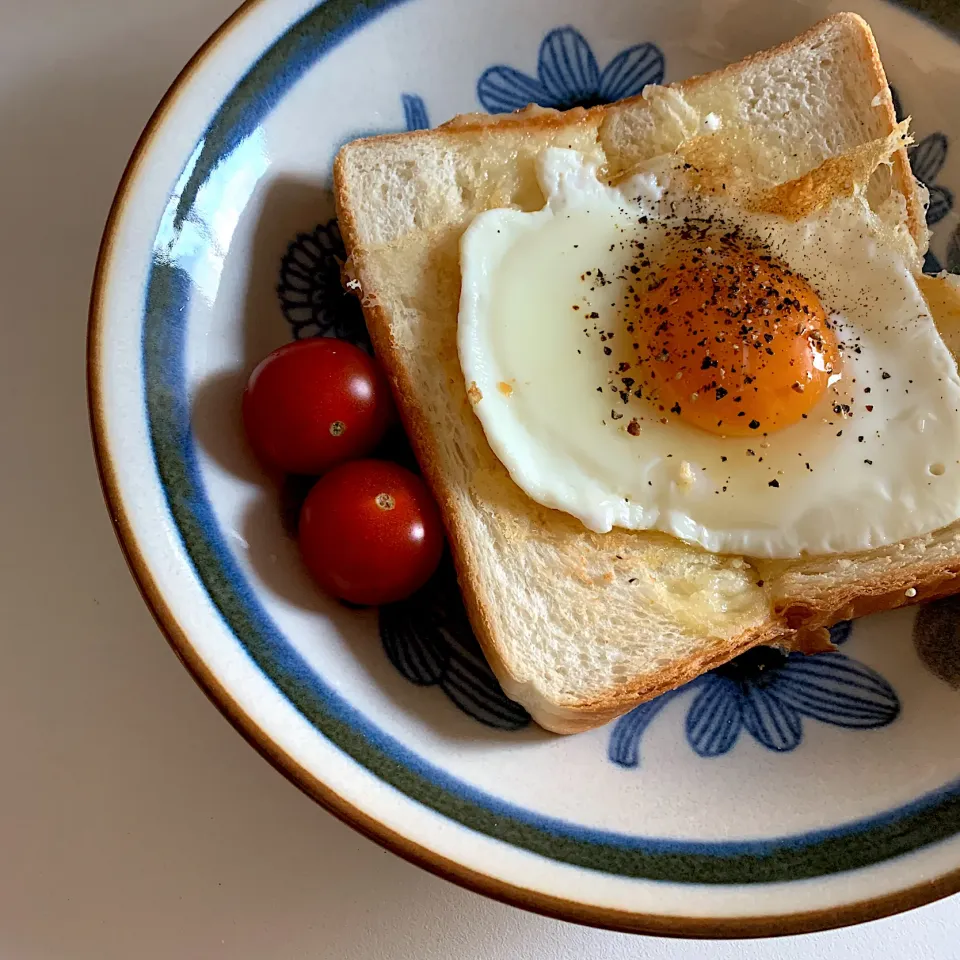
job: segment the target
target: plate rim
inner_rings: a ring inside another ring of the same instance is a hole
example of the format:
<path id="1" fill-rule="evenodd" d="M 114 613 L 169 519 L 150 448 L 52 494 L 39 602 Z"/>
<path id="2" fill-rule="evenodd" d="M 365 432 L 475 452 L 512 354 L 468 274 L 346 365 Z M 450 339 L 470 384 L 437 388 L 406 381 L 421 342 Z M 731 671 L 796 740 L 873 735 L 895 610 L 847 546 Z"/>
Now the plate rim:
<path id="1" fill-rule="evenodd" d="M 103 367 L 106 284 L 118 231 L 136 175 L 154 145 L 166 117 L 181 95 L 187 91 L 195 74 L 239 23 L 272 0 L 245 0 L 197 50 L 170 85 L 145 126 L 126 165 L 108 215 L 99 247 L 90 299 L 87 336 L 87 400 L 93 446 L 101 487 L 121 550 L 148 609 L 173 650 L 205 694 L 252 747 L 291 782 L 343 822 L 394 853 L 440 877 L 496 900 L 550 917 L 613 930 L 678 937 L 749 938 L 815 932 L 877 919 L 917 907 L 960 891 L 960 868 L 902 890 L 832 908 L 778 915 L 744 916 L 719 918 L 648 914 L 587 904 L 516 885 L 460 864 L 406 837 L 347 800 L 296 761 L 247 714 L 202 659 L 166 601 L 140 549 L 120 489 L 107 438 L 107 416 L 103 385 Z"/>

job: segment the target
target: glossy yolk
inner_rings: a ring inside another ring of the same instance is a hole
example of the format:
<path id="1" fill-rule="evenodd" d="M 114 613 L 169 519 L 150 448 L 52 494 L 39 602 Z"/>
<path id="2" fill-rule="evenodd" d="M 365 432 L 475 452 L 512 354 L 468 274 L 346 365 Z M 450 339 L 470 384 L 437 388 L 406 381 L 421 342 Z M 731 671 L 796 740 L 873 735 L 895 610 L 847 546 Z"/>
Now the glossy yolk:
<path id="1" fill-rule="evenodd" d="M 771 256 L 738 245 L 698 248 L 673 257 L 670 265 L 657 272 L 628 323 L 636 351 L 642 395 L 655 404 L 659 416 L 673 416 L 717 435 L 747 436 L 780 430 L 805 418 L 839 374 L 840 358 L 834 333 L 817 295 L 808 282 Z"/>

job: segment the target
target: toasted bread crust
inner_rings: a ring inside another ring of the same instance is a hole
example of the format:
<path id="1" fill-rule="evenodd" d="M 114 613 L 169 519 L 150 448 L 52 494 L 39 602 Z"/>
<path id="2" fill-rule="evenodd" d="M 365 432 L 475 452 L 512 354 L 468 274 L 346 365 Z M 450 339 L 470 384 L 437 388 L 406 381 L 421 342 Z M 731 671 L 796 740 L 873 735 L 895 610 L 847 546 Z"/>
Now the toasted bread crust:
<path id="1" fill-rule="evenodd" d="M 379 304 L 364 304 L 363 310 L 374 351 L 386 374 L 405 430 L 425 479 L 439 505 L 465 606 L 472 627 L 486 659 L 508 694 L 517 689 L 522 685 L 513 674 L 499 652 L 495 627 L 481 598 L 477 580 L 471 573 L 472 563 L 466 532 L 462 527 L 447 476 L 441 465 L 425 416 L 416 400 L 409 372 L 400 360 L 388 315 Z M 338 187 L 337 202 L 341 235 L 348 251 L 356 247 L 356 227 L 347 204 L 341 201 L 341 191 Z M 547 724 L 541 724 L 547 729 L 554 729 Z"/>
<path id="2" fill-rule="evenodd" d="M 362 297 L 364 313 L 374 347 L 392 386 L 400 414 L 423 472 L 440 505 L 470 620 L 484 653 L 508 695 L 525 705 L 539 725 L 558 733 L 575 733 L 600 725 L 650 699 L 691 680 L 755 646 L 769 644 L 802 650 L 823 649 L 823 629 L 841 620 L 948 595 L 960 589 L 960 562 L 923 564 L 899 572 L 810 594 L 802 601 L 769 595 L 770 615 L 766 622 L 733 638 L 706 642 L 700 652 L 650 677 L 621 681 L 596 698 L 572 703 L 551 703 L 514 674 L 501 654 L 504 644 L 474 571 L 469 539 L 426 415 L 417 402 L 412 374 L 404 363 L 394 337 L 390 314 L 374 299 Z M 381 141 L 445 137 L 506 128 L 532 131 L 582 126 L 598 128 L 609 107 L 601 106 L 586 110 L 579 108 L 565 113 L 537 108 L 494 118 L 475 114 L 457 118 L 433 131 L 389 135 Z M 855 14 L 840 14 L 817 25 L 797 39 L 716 72 L 722 75 L 742 68 L 744 63 L 762 63 L 817 35 L 828 24 L 843 21 L 856 28 L 863 41 L 863 54 L 876 78 L 876 95 L 892 130 L 897 121 L 876 45 L 869 27 Z M 351 259 L 345 269 L 351 278 L 361 279 L 366 271 L 342 152 L 335 163 L 335 194 L 342 236 Z M 906 200 L 908 227 L 921 249 L 927 240 L 922 208 L 904 148 L 893 155 L 894 183 Z M 715 74 L 707 74 L 678 84 L 681 91 L 709 81 Z"/>
<path id="3" fill-rule="evenodd" d="M 890 130 L 896 126 L 897 120 L 891 93 L 875 38 L 867 22 L 856 13 L 842 12 L 834 15 L 816 24 L 799 36 L 767 50 L 759 52 L 712 73 L 695 76 L 676 85 L 683 92 L 720 76 L 735 72 L 747 65 L 763 64 L 816 37 L 826 25 L 844 23 L 853 27 L 863 46 L 862 57 L 869 64 L 876 83 L 877 106 L 883 110 Z M 911 234 L 919 246 L 925 247 L 927 236 L 925 213 L 910 166 L 906 148 L 896 151 L 892 158 L 895 189 L 904 196 L 907 204 L 907 218 Z"/>
<path id="4" fill-rule="evenodd" d="M 538 724 L 553 732 L 564 734 L 582 732 L 614 719 L 638 705 L 685 684 L 756 646 L 765 645 L 806 652 L 818 652 L 830 647 L 821 645 L 819 633 L 839 622 L 943 598 L 960 592 L 960 561 L 959 557 L 954 563 L 917 566 L 902 576 L 883 578 L 833 590 L 802 603 L 794 601 L 773 607 L 775 622 L 759 630 L 746 633 L 660 674 L 656 683 L 640 685 L 626 683 L 599 699 L 569 706 L 554 712 L 547 703 L 527 707 Z"/>

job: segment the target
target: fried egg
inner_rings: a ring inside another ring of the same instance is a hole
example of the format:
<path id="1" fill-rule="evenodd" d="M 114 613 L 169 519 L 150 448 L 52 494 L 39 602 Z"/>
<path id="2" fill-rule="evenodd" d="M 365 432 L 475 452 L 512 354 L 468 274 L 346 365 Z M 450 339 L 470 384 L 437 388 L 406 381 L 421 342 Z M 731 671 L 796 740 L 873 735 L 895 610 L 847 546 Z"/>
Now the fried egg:
<path id="1" fill-rule="evenodd" d="M 536 502 L 571 514 L 592 530 L 659 530 L 714 551 L 774 559 L 865 550 L 938 529 L 960 517 L 960 379 L 954 359 L 942 341 L 901 244 L 895 243 L 859 188 L 798 220 L 751 209 L 724 191 L 698 191 L 681 163 L 638 174 L 616 187 L 602 182 L 594 163 L 575 151 L 549 148 L 538 159 L 538 178 L 547 203 L 535 213 L 499 208 L 478 215 L 462 237 L 458 346 L 466 388 L 490 445 L 515 482 Z"/>

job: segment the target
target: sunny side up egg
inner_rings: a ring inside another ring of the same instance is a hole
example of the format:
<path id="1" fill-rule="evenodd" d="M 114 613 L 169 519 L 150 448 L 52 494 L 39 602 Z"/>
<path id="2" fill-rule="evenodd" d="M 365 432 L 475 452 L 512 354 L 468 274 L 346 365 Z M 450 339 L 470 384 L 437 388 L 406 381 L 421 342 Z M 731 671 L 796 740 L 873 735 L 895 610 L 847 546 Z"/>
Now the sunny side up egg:
<path id="1" fill-rule="evenodd" d="M 746 211 L 729 198 L 693 190 L 681 167 L 638 175 L 615 188 L 599 181 L 596 166 L 574 151 L 550 148 L 537 161 L 546 206 L 535 213 L 500 208 L 479 215 L 462 236 L 459 352 L 466 385 L 490 445 L 515 482 L 535 501 L 578 517 L 590 530 L 658 530 L 716 551 L 770 559 L 872 549 L 942 527 L 960 516 L 960 377 L 904 256 L 885 234 L 861 192 L 838 200 L 804 220 Z"/>

